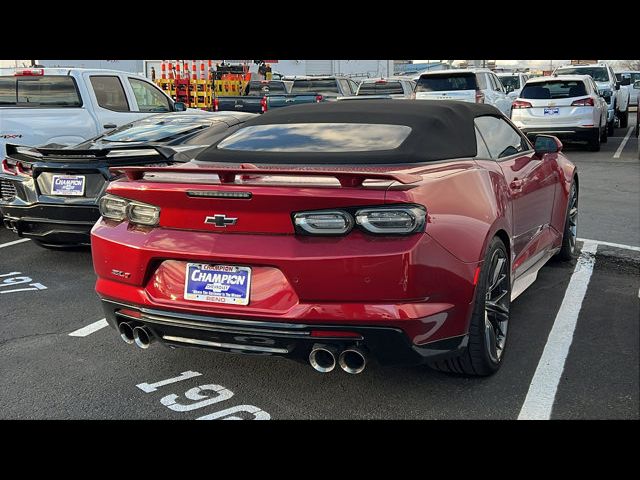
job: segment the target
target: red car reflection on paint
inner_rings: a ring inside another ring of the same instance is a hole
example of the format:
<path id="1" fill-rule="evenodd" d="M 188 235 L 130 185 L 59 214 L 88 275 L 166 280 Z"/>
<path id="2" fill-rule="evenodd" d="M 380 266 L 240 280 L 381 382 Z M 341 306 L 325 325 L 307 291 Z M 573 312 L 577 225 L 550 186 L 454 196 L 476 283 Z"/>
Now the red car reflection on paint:
<path id="1" fill-rule="evenodd" d="M 126 177 L 111 184 L 100 204 L 102 217 L 92 230 L 93 261 L 98 278 L 96 287 L 109 321 L 125 341 L 146 348 L 154 341 L 176 347 L 200 347 L 235 353 L 284 356 L 309 362 L 317 371 L 328 372 L 338 366 L 350 373 L 360 373 L 371 358 L 383 365 L 427 363 L 440 370 L 471 375 L 487 375 L 497 371 L 504 357 L 512 300 L 534 281 L 538 271 L 554 254 L 566 260 L 574 257 L 577 231 L 578 179 L 575 166 L 560 153 L 562 145 L 555 137 L 539 135 L 534 146 L 493 106 L 458 102 L 373 100 L 296 106 L 271 112 L 248 122 L 179 168 L 122 167 Z"/>

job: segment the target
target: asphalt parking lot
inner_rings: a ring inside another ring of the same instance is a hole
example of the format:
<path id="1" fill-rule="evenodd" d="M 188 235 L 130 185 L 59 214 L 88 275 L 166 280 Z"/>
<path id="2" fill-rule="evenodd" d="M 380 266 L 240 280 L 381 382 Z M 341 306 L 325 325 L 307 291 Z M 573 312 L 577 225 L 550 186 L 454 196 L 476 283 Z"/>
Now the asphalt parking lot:
<path id="1" fill-rule="evenodd" d="M 145 351 L 122 342 L 116 332 L 103 326 L 101 305 L 93 291 L 94 277 L 89 250 L 47 251 L 19 238 L 5 229 L 0 230 L 0 397 L 0 419 L 210 419 L 227 417 L 286 419 L 498 419 L 537 418 L 541 403 L 548 402 L 551 419 L 640 419 L 639 383 L 640 251 L 640 161 L 637 157 L 638 140 L 630 135 L 631 127 L 617 130 L 597 154 L 567 146 L 566 153 L 578 166 L 581 179 L 579 236 L 585 240 L 581 260 L 570 265 L 552 261 L 542 269 L 536 282 L 513 303 L 507 354 L 502 369 L 491 378 L 475 379 L 445 375 L 422 367 L 385 369 L 371 362 L 362 375 L 348 375 L 338 370 L 324 376 L 305 365 L 274 357 L 239 356 L 194 349 L 169 349 L 155 344 Z M 579 313 L 567 335 L 564 312 L 577 304 Z M 575 286 L 586 278 L 585 296 L 574 294 Z"/>

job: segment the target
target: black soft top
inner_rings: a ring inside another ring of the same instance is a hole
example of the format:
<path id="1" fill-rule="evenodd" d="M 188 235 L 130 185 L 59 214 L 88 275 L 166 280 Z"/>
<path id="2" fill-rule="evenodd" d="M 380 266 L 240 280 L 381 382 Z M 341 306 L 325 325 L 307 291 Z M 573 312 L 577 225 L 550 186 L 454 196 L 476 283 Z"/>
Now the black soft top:
<path id="1" fill-rule="evenodd" d="M 315 123 L 354 123 L 404 125 L 412 129 L 410 134 L 397 148 L 389 150 L 346 152 L 283 152 L 218 149 L 216 143 L 204 150 L 196 157 L 196 161 L 233 163 L 280 164 L 380 164 L 417 163 L 476 156 L 477 151 L 474 119 L 480 116 L 502 116 L 498 109 L 490 105 L 453 101 L 411 100 L 385 100 L 354 102 L 332 102 L 298 105 L 273 110 L 245 123 L 242 128 L 257 125 Z"/>

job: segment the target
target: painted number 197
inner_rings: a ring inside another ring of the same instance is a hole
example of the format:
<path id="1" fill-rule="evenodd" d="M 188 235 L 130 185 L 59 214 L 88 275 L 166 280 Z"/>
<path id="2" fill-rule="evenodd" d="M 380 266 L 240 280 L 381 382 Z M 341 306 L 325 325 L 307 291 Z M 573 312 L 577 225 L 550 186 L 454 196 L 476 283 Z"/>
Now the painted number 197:
<path id="1" fill-rule="evenodd" d="M 21 272 L 12 272 L 5 274 L 0 274 L 0 294 L 15 293 L 29 291 L 37 291 L 46 289 L 48 288 L 40 283 L 29 283 L 33 281 L 33 279 L 27 276 L 22 276 Z M 7 288 L 16 286 L 21 285 L 19 288 Z M 24 283 L 28 288 L 25 288 Z"/>

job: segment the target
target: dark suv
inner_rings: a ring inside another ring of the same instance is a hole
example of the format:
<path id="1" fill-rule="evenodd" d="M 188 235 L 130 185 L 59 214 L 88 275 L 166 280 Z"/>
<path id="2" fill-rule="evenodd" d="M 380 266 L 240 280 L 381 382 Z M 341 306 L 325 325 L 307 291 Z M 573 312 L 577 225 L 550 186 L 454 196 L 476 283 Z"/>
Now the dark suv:
<path id="1" fill-rule="evenodd" d="M 323 96 L 323 101 L 335 101 L 338 97 L 356 95 L 358 88 L 358 84 L 349 78 L 344 76 L 297 76 L 283 77 L 285 81 L 293 81 L 290 94 L 302 94 L 312 92 Z"/>

